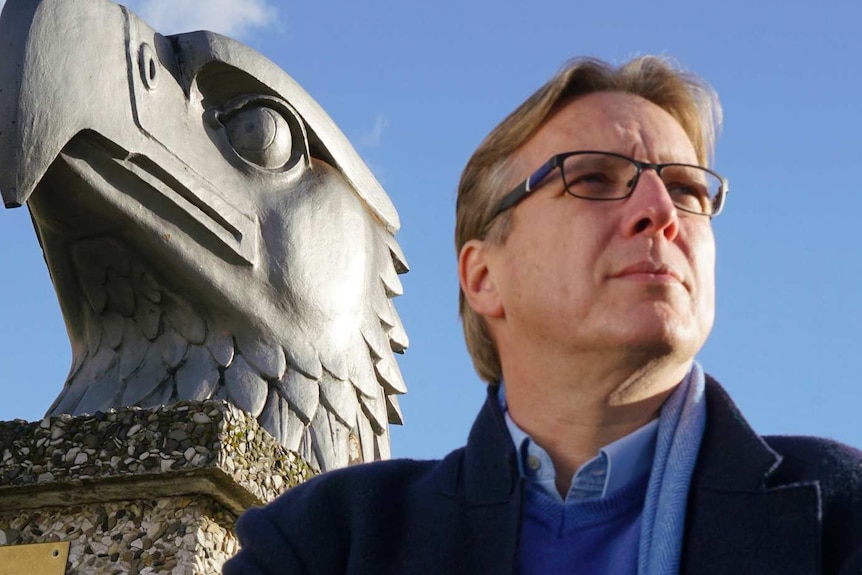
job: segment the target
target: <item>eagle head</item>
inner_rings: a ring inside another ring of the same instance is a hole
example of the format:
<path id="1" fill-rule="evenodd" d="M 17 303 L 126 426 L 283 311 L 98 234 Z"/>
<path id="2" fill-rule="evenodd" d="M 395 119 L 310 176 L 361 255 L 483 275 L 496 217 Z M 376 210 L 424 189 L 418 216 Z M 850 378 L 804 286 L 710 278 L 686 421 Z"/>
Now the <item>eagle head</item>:
<path id="1" fill-rule="evenodd" d="M 57 294 L 70 338 L 73 360 L 68 378 L 48 414 L 82 414 L 126 405 L 151 406 L 221 397 L 254 415 L 275 438 L 323 470 L 389 456 L 388 423 L 402 423 L 396 395 L 407 391 L 393 354 L 407 348 L 407 338 L 391 300 L 402 292 L 398 276 L 408 268 L 394 237 L 400 222 L 390 199 L 331 118 L 292 78 L 259 53 L 229 38 L 205 31 L 163 37 L 124 7 L 105 0 L 7 0 L 0 21 L 4 50 L 0 55 L 0 186 L 6 207 L 28 205 Z"/>

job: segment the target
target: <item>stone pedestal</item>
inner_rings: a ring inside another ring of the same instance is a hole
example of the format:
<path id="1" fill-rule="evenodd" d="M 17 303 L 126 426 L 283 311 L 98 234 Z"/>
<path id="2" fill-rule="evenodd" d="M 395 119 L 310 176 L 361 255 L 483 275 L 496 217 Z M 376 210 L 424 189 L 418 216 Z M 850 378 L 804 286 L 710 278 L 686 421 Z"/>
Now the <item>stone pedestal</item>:
<path id="1" fill-rule="evenodd" d="M 239 549 L 232 527 L 237 517 L 245 509 L 268 502 L 289 487 L 308 479 L 314 473 L 302 459 L 280 446 L 248 415 L 220 401 L 182 403 L 150 410 L 130 408 L 87 416 L 60 416 L 29 423 L 20 420 L 0 423 L 0 562 L 4 546 L 61 541 L 71 542 L 66 573 L 219 574 L 222 564 Z"/>

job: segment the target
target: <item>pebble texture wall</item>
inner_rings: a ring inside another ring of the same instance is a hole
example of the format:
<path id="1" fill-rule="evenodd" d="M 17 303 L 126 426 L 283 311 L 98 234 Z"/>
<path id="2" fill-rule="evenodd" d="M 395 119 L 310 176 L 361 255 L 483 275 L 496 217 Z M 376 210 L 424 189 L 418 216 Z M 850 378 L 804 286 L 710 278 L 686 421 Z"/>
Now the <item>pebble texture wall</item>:
<path id="1" fill-rule="evenodd" d="M 232 529 L 237 516 L 248 507 L 265 504 L 286 489 L 311 477 L 315 472 L 298 456 L 285 450 L 248 415 L 221 401 L 189 402 L 148 410 L 129 408 L 77 417 L 63 415 L 29 423 L 21 420 L 0 423 L 0 546 L 68 540 L 71 545 L 67 573 L 129 573 L 218 574 L 223 563 L 239 549 Z"/>

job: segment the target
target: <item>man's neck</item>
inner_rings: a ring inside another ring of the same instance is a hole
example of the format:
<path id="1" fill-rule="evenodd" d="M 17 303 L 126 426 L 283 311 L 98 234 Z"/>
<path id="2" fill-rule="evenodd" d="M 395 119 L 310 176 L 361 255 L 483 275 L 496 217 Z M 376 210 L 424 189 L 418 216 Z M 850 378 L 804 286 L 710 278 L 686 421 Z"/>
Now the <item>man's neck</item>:
<path id="1" fill-rule="evenodd" d="M 587 363 L 592 369 L 578 369 L 575 365 L 566 370 L 548 369 L 532 369 L 530 374 L 504 368 L 508 408 L 512 419 L 541 446 L 548 452 L 554 464 L 558 491 L 566 492 L 577 469 L 598 453 L 600 448 L 625 436 L 657 417 L 662 405 L 688 371 L 690 362 L 675 365 L 665 361 L 657 361 L 639 369 L 626 369 L 624 364 L 603 371 L 595 368 L 598 364 L 592 361 Z M 554 375 L 564 373 L 565 377 Z"/>

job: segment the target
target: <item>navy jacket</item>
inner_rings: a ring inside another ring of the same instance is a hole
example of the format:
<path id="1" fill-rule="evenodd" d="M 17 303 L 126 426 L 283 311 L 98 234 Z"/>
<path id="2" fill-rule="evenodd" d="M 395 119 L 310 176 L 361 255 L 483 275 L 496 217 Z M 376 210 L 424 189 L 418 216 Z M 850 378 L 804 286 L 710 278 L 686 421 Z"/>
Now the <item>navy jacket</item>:
<path id="1" fill-rule="evenodd" d="M 515 453 L 495 396 L 490 396 L 471 430 L 467 445 L 439 461 L 393 460 L 330 472 L 290 490 L 266 507 L 248 511 L 237 524 L 243 550 L 224 567 L 225 575 L 300 574 L 512 574 L 517 553 L 522 494 Z M 862 575 L 862 452 L 828 440 L 798 437 L 760 437 L 753 432 L 722 388 L 707 377 L 707 425 L 690 489 L 681 565 L 681 574 L 811 575 L 816 574 Z"/>

